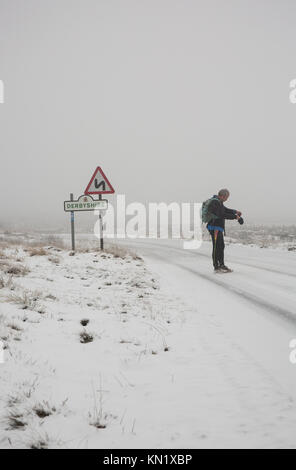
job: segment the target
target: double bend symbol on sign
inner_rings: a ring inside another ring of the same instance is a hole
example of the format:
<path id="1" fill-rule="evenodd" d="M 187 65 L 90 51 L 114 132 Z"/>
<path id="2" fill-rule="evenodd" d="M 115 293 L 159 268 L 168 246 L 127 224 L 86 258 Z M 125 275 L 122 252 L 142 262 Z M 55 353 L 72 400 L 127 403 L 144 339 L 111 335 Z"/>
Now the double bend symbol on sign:
<path id="1" fill-rule="evenodd" d="M 97 167 L 84 193 L 85 194 L 110 194 L 115 192 L 111 184 L 101 168 L 102 167 Z"/>

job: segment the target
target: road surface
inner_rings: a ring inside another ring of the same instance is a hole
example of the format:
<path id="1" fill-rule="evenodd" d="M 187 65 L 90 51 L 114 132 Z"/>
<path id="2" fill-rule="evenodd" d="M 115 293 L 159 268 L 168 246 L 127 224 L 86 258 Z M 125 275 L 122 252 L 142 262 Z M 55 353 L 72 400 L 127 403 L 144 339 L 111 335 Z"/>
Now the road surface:
<path id="1" fill-rule="evenodd" d="M 204 445 L 247 447 L 296 447 L 296 366 L 290 362 L 290 340 L 296 337 L 296 254 L 278 250 L 232 245 L 226 248 L 226 263 L 235 270 L 230 274 L 216 274 L 212 271 L 210 243 L 204 243 L 199 251 L 183 250 L 181 241 L 143 240 L 123 241 L 144 257 L 151 269 L 158 272 L 163 284 L 189 305 L 194 313 L 187 318 L 188 327 L 187 336 L 182 330 L 182 341 L 187 343 L 187 360 L 184 364 L 184 385 L 194 388 L 199 409 L 201 404 L 208 411 L 206 419 L 200 411 L 204 425 L 210 434 L 213 427 L 223 435 L 223 439 L 205 441 Z M 186 366 L 190 363 L 188 375 L 195 363 L 196 377 L 186 377 Z M 196 340 L 192 345 L 192 333 Z"/>

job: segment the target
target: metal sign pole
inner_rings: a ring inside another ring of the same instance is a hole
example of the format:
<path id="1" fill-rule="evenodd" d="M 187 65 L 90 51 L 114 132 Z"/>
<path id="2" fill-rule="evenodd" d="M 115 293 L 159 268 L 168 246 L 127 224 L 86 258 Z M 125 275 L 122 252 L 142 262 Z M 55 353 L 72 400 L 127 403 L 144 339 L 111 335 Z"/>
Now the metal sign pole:
<path id="1" fill-rule="evenodd" d="M 101 212 L 99 216 L 100 224 L 100 249 L 103 250 L 103 224 Z M 99 200 L 103 199 L 102 198 L 102 196 L 100 193 L 99 195 Z"/>
<path id="2" fill-rule="evenodd" d="M 73 253 L 75 250 L 75 239 L 74 222 L 74 211 L 71 211 L 71 232 L 72 248 Z M 73 193 L 70 193 L 70 200 L 73 201 L 74 199 Z"/>

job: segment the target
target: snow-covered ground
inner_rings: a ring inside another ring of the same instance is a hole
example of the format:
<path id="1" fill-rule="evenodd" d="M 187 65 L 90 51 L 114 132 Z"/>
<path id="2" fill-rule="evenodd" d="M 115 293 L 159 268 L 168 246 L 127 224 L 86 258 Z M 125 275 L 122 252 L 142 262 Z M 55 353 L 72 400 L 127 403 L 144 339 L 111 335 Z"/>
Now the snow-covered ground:
<path id="1" fill-rule="evenodd" d="M 1 378 L 1 414 L 0 433 L 1 447 L 97 447 L 162 446 L 175 435 L 174 429 L 169 430 L 166 388 L 174 383 L 174 364 L 177 349 L 175 343 L 186 319 L 186 306 L 179 300 L 160 289 L 157 278 L 149 272 L 140 257 L 119 252 L 119 256 L 94 252 L 69 256 L 69 252 L 50 248 L 33 251 L 14 247 L 3 250 L 1 260 L 3 286 L 1 290 L 1 338 L 5 346 L 4 363 L 0 364 Z M 170 402 L 172 409 L 178 406 L 179 396 Z M 24 266 L 30 271 L 24 275 L 17 274 Z"/>
<path id="2" fill-rule="evenodd" d="M 289 342 L 296 337 L 296 253 L 233 245 L 227 248 L 226 262 L 235 270 L 233 274 L 215 275 L 211 270 L 210 247 L 206 242 L 196 253 L 182 249 L 182 242 L 163 240 L 127 240 L 122 242 L 123 250 L 112 249 L 110 253 L 81 252 L 69 257 L 69 251 L 47 246 L 40 251 L 14 246 L 2 249 L 0 261 L 2 272 L 0 318 L 0 335 L 5 346 L 4 363 L 0 364 L 1 381 L 0 422 L 0 447 L 5 448 L 47 447 L 74 448 L 123 448 L 296 447 L 296 365 L 291 364 Z M 16 266 L 29 268 L 27 272 L 18 272 Z M 82 238 L 81 244 L 87 246 L 87 238 Z"/>

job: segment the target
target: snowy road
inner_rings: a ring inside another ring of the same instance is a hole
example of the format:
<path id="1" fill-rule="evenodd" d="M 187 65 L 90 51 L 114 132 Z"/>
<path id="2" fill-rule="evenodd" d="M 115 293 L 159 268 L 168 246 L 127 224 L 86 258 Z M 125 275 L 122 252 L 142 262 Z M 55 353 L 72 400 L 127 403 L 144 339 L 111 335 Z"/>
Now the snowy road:
<path id="1" fill-rule="evenodd" d="M 196 384 L 196 395 L 200 396 L 202 386 L 210 389 L 213 396 L 203 402 L 211 417 L 212 405 L 220 403 L 219 412 L 209 420 L 217 425 L 217 418 L 227 433 L 233 424 L 228 408 L 227 402 L 231 396 L 234 411 L 238 405 L 236 417 L 240 418 L 245 440 L 238 439 L 238 446 L 258 445 L 277 446 L 288 445 L 296 447 L 296 439 L 292 438 L 296 428 L 296 366 L 289 361 L 290 351 L 289 344 L 291 339 L 296 338 L 296 258 L 295 253 L 235 245 L 227 246 L 226 255 L 227 262 L 235 271 L 230 274 L 221 275 L 212 273 L 209 243 L 205 242 L 199 251 L 183 250 L 181 242 L 164 240 L 139 240 L 127 243 L 136 248 L 144 257 L 152 269 L 158 272 L 164 284 L 192 307 L 197 313 L 190 321 L 187 341 L 192 344 L 192 331 L 197 340 L 188 356 L 188 360 L 196 364 L 195 371 L 199 377 L 199 360 L 208 362 L 208 371 L 203 379 Z M 220 376 L 229 393 L 221 395 Z"/>
<path id="2" fill-rule="evenodd" d="M 172 264 L 216 285 L 222 287 L 259 307 L 267 310 L 269 314 L 274 314 L 279 318 L 286 319 L 296 324 L 296 257 L 294 253 L 271 250 L 262 250 L 252 247 L 230 246 L 230 261 L 234 272 L 229 276 L 215 275 L 211 272 L 210 247 L 209 243 L 204 242 L 201 250 L 183 250 L 181 242 L 165 241 L 148 241 L 136 241 L 132 246 L 140 247 L 140 251 L 148 257 L 159 259 L 166 263 Z"/>

